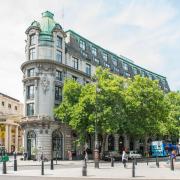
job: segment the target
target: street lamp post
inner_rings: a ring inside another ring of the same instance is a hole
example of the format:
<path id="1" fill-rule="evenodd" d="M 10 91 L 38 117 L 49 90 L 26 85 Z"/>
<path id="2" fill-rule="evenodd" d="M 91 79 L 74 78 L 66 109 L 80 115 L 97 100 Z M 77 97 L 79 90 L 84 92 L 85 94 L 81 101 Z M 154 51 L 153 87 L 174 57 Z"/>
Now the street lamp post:
<path id="1" fill-rule="evenodd" d="M 95 96 L 96 94 L 95 99 L 96 97 L 95 102 L 95 142 L 94 157 L 95 168 L 99 168 L 99 150 L 98 139 L 97 124 L 97 95 L 98 91 L 97 82 L 96 80 L 96 89 L 95 94 L 96 92 Z"/>

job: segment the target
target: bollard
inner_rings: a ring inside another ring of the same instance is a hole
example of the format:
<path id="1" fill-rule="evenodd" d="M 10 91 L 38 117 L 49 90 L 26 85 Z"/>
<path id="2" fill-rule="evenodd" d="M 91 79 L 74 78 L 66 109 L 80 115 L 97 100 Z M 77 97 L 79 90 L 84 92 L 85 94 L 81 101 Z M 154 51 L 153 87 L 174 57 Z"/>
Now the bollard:
<path id="1" fill-rule="evenodd" d="M 51 170 L 55 169 L 54 168 L 53 159 L 51 159 Z"/>
<path id="2" fill-rule="evenodd" d="M 148 166 L 149 161 L 148 157 L 146 158 L 147 166 Z"/>
<path id="3" fill-rule="evenodd" d="M 3 174 L 7 174 L 6 163 L 6 161 L 3 161 L 3 167 L 2 172 Z"/>
<path id="4" fill-rule="evenodd" d="M 41 175 L 44 175 L 44 158 L 42 153 L 41 158 L 42 162 L 41 169 Z"/>
<path id="5" fill-rule="evenodd" d="M 135 159 L 135 165 L 137 165 L 137 158 L 135 157 L 134 161 Z"/>
<path id="6" fill-rule="evenodd" d="M 135 160 L 133 160 L 132 167 L 132 177 L 135 177 Z"/>
<path id="7" fill-rule="evenodd" d="M 16 159 L 17 156 L 15 151 L 14 154 L 14 171 L 17 171 L 17 157 Z"/>
<path id="8" fill-rule="evenodd" d="M 156 157 L 156 165 L 158 169 L 159 167 L 159 160 L 157 155 Z"/>
<path id="9" fill-rule="evenodd" d="M 82 169 L 82 176 L 87 176 L 87 166 L 86 159 L 84 159 L 84 161 Z"/>
<path id="10" fill-rule="evenodd" d="M 114 167 L 114 159 L 115 158 L 111 157 L 111 167 Z"/>
<path id="11" fill-rule="evenodd" d="M 84 162 L 84 164 L 87 169 L 87 159 L 85 157 Z"/>
<path id="12" fill-rule="evenodd" d="M 172 171 L 174 171 L 174 161 L 172 157 L 170 159 L 170 166 Z"/>

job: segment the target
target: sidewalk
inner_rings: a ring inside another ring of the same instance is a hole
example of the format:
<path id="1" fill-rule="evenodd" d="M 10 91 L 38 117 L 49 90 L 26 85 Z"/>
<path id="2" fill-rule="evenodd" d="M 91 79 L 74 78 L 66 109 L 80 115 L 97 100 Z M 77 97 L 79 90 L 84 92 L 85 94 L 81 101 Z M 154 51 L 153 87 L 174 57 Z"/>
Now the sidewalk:
<path id="1" fill-rule="evenodd" d="M 175 170 L 171 172 L 169 165 L 164 162 L 160 162 L 160 166 L 161 167 L 157 168 L 154 161 L 148 164 L 148 167 L 146 163 L 140 163 L 136 166 L 135 175 L 135 179 L 180 179 L 180 162 L 175 163 Z M 132 179 L 132 163 L 127 163 L 127 168 L 123 167 L 122 163 L 116 162 L 112 168 L 110 162 L 100 163 L 100 167 L 99 169 L 95 169 L 94 167 L 94 163 L 91 161 L 88 162 L 87 173 L 87 177 L 90 178 L 98 178 L 121 179 Z M 45 162 L 45 177 L 71 177 L 82 178 L 82 161 L 58 161 L 58 165 L 54 165 L 54 170 L 50 170 L 50 162 Z M 18 176 L 41 176 L 41 165 L 40 167 L 41 162 L 35 161 L 18 161 L 18 171 L 16 172 L 13 171 L 11 166 L 13 165 L 13 162 L 8 162 L 7 165 L 9 167 L 7 171 L 7 175 Z M 2 166 L 0 163 L 0 175 L 2 175 Z M 23 167 L 29 165 L 28 169 L 23 169 Z M 32 166 L 36 166 L 34 169 L 30 167 Z"/>

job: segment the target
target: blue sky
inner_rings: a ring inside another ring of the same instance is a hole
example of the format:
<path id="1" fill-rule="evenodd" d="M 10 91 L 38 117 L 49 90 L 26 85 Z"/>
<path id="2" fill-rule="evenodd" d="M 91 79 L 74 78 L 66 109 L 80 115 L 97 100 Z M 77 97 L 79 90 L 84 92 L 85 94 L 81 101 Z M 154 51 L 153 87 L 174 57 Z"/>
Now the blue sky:
<path id="1" fill-rule="evenodd" d="M 133 60 L 135 64 L 139 65 L 149 70 L 167 77 L 170 88 L 175 91 L 180 90 L 180 4 L 180 0 L 93 0 L 89 1 L 79 0 L 18 0 L 14 1 L 10 0 L 0 1 L 0 8 L 1 24 L 0 32 L 1 36 L 0 43 L 0 92 L 7 94 L 23 101 L 23 97 L 22 74 L 20 68 L 21 64 L 25 61 L 25 41 L 26 37 L 24 33 L 33 20 L 40 20 L 42 12 L 48 10 L 54 13 L 55 20 L 61 24 L 65 30 L 71 29 L 90 40 L 103 47 L 117 54 L 123 55 Z"/>

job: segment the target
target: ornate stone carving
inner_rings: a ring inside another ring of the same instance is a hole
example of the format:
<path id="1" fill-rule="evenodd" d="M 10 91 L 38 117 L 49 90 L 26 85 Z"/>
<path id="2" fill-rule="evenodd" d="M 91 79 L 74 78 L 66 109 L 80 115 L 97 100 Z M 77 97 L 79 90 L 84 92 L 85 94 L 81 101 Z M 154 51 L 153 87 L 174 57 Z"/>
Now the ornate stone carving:
<path id="1" fill-rule="evenodd" d="M 46 93 L 49 89 L 50 82 L 46 76 L 42 77 L 41 83 L 44 93 Z"/>

